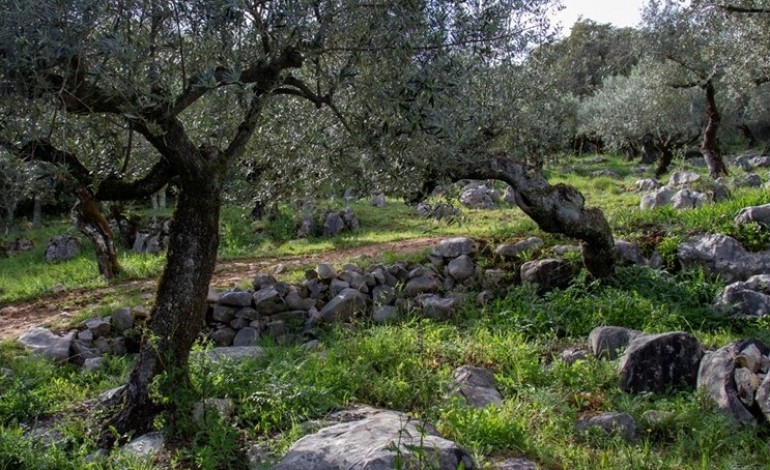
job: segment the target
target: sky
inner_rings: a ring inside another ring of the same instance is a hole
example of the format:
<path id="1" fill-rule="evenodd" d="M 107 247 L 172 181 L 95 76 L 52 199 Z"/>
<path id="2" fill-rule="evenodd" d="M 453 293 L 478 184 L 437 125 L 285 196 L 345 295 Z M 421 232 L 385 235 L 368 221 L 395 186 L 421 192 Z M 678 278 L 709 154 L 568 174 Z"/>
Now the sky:
<path id="1" fill-rule="evenodd" d="M 562 34 L 568 35 L 571 27 L 581 15 L 586 19 L 590 19 L 600 23 L 611 23 L 620 27 L 631 26 L 635 26 L 639 23 L 641 16 L 641 9 L 646 0 L 562 0 L 566 8 L 557 14 L 555 20 L 561 22 L 563 29 Z"/>

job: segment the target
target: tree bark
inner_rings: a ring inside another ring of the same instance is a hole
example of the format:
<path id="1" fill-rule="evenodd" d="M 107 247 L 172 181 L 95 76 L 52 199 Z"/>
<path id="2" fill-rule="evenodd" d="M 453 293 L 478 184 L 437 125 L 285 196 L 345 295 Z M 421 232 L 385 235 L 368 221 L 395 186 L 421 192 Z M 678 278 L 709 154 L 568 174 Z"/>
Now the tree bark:
<path id="1" fill-rule="evenodd" d="M 655 163 L 656 159 L 655 154 L 655 149 L 653 144 L 653 140 L 652 136 L 648 134 L 644 136 L 642 140 L 641 153 L 641 164 L 651 164 Z"/>
<path id="2" fill-rule="evenodd" d="M 670 145 L 662 142 L 658 146 L 658 148 L 660 155 L 656 169 L 654 174 L 655 178 L 659 178 L 669 171 L 668 169 L 673 159 L 673 152 Z"/>
<path id="3" fill-rule="evenodd" d="M 121 271 L 114 244 L 112 231 L 107 220 L 99 208 L 99 204 L 88 189 L 82 187 L 77 190 L 79 200 L 72 209 L 72 216 L 79 230 L 90 239 L 95 249 L 98 268 L 101 276 L 107 280 L 112 280 Z"/>
<path id="4" fill-rule="evenodd" d="M 136 363 L 126 386 L 114 404 L 120 404 L 119 412 L 104 425 L 102 439 L 108 445 L 127 431 L 145 432 L 149 429 L 155 416 L 162 410 L 170 409 L 172 417 L 175 404 L 160 404 L 150 394 L 152 380 L 164 373 L 159 389 L 163 397 L 173 397 L 189 382 L 188 373 L 189 353 L 204 324 L 207 305 L 206 296 L 216 260 L 219 237 L 218 226 L 221 202 L 221 184 L 218 174 L 205 172 L 200 178 L 186 178 L 181 183 L 171 232 L 166 265 L 159 284 L 149 327 L 149 337 L 144 338 Z"/>
<path id="5" fill-rule="evenodd" d="M 615 273 L 614 250 L 614 239 L 609 225 L 601 210 L 594 208 L 586 208 L 582 194 L 574 187 L 562 184 L 550 185 L 540 172 L 529 168 L 513 160 L 500 156 L 495 156 L 488 160 L 478 159 L 470 165 L 457 167 L 453 172 L 455 179 L 496 179 L 507 183 L 513 188 L 516 204 L 546 232 L 563 234 L 581 241 L 581 253 L 585 267 L 594 278 L 600 279 L 608 277 Z"/>
<path id="6" fill-rule="evenodd" d="M 719 177 L 728 175 L 728 170 L 723 160 L 717 136 L 719 126 L 721 118 L 716 102 L 715 95 L 715 91 L 712 80 L 708 80 L 702 87 L 705 93 L 707 108 L 707 113 L 708 121 L 704 132 L 701 150 L 708 167 L 710 176 L 715 179 Z"/>
<path id="7" fill-rule="evenodd" d="M 33 229 L 38 229 L 42 228 L 42 202 L 40 197 L 37 193 L 33 197 Z"/>

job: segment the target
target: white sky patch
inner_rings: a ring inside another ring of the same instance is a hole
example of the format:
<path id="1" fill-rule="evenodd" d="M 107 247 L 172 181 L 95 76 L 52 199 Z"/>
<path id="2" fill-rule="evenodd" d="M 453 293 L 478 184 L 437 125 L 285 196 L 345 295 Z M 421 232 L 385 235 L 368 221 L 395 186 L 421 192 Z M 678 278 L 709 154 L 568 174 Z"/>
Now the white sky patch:
<path id="1" fill-rule="evenodd" d="M 648 0 L 562 0 L 566 8 L 555 15 L 554 20 L 562 24 L 562 35 L 568 35 L 572 26 L 581 16 L 585 19 L 589 19 L 599 23 L 610 23 L 619 27 L 637 27 L 641 19 L 641 9 Z"/>

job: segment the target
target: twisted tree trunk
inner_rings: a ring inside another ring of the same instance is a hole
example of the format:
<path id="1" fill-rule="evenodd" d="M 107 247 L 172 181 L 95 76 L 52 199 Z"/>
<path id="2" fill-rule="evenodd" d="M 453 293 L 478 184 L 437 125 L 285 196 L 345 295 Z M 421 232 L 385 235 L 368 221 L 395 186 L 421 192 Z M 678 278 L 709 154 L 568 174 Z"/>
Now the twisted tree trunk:
<path id="1" fill-rule="evenodd" d="M 476 160 L 473 164 L 461 166 L 452 174 L 458 179 L 496 179 L 507 183 L 513 188 L 516 204 L 546 232 L 563 234 L 581 241 L 581 253 L 585 267 L 592 276 L 599 279 L 613 275 L 615 270 L 614 253 L 614 240 L 609 224 L 599 208 L 586 208 L 582 194 L 574 187 L 562 184 L 550 185 L 541 173 L 511 159 L 499 156 Z"/>
<path id="2" fill-rule="evenodd" d="M 79 199 L 72 210 L 72 216 L 78 228 L 94 244 L 98 268 L 101 276 L 107 280 L 112 280 L 120 271 L 120 267 L 115 249 L 112 231 L 107 220 L 100 209 L 99 204 L 88 189 L 81 187 L 76 191 Z"/>
<path id="3" fill-rule="evenodd" d="M 715 179 L 721 176 L 727 176 L 728 172 L 727 168 L 723 160 L 717 136 L 719 125 L 721 121 L 721 117 L 716 103 L 715 94 L 715 90 L 712 81 L 708 79 L 702 87 L 705 93 L 707 108 L 707 116 L 708 120 L 704 132 L 701 150 L 708 167 L 710 176 Z"/>
<path id="4" fill-rule="evenodd" d="M 160 403 L 151 396 L 151 384 L 161 374 L 160 392 L 162 397 L 174 397 L 189 384 L 188 367 L 189 353 L 204 324 L 206 308 L 206 295 L 215 264 L 218 244 L 218 224 L 221 202 L 221 187 L 218 177 L 213 177 L 208 181 L 204 179 L 189 180 L 182 183 L 175 210 L 166 265 L 158 287 L 155 305 L 151 314 L 148 337 L 144 339 L 133 370 L 125 387 L 114 399 L 112 404 L 121 406 L 117 414 L 104 424 L 102 440 L 107 445 L 128 431 L 144 432 L 150 429 L 154 418 L 162 410 L 169 410 L 172 418 L 176 403 Z"/>

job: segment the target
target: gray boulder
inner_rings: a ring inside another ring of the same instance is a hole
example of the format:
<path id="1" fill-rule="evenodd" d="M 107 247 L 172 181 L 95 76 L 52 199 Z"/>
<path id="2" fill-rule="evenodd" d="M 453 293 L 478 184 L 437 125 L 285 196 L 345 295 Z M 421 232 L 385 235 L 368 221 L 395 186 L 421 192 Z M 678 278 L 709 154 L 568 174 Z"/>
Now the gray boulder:
<path id="1" fill-rule="evenodd" d="M 368 302 L 368 297 L 356 289 L 346 288 L 330 300 L 319 312 L 320 319 L 326 322 L 332 322 L 347 321 L 357 315 L 365 312 L 367 308 Z"/>
<path id="2" fill-rule="evenodd" d="M 770 167 L 770 156 L 757 156 L 749 159 L 749 165 L 753 168 L 766 168 Z"/>
<path id="3" fill-rule="evenodd" d="M 620 380 L 619 386 L 625 391 L 637 393 L 649 391 L 663 393 L 678 389 L 696 388 L 698 366 L 703 355 L 703 350 L 697 340 L 692 335 L 682 332 L 673 332 L 660 334 L 639 336 L 631 341 L 622 358 L 619 366 Z"/>
<path id="4" fill-rule="evenodd" d="M 405 296 L 409 297 L 413 297 L 420 294 L 438 292 L 442 286 L 441 280 L 432 272 L 429 272 L 422 275 L 409 279 L 403 291 Z"/>
<path id="5" fill-rule="evenodd" d="M 446 258 L 456 258 L 463 255 L 472 255 L 475 250 L 475 246 L 473 240 L 465 237 L 456 237 L 441 241 L 434 250 L 434 254 Z"/>
<path id="6" fill-rule="evenodd" d="M 354 211 L 350 208 L 345 208 L 339 214 L 343 221 L 345 230 L 350 231 L 355 231 L 360 228 L 360 224 Z"/>
<path id="7" fill-rule="evenodd" d="M 747 252 L 739 242 L 733 238 L 720 234 L 708 234 L 693 237 L 680 244 L 677 251 L 678 258 L 682 266 L 687 269 L 695 269 L 702 268 L 714 275 L 720 275 L 728 282 L 746 279 L 754 275 L 767 273 L 770 262 L 770 251 L 751 253 Z"/>
<path id="8" fill-rule="evenodd" d="M 132 328 L 134 324 L 134 315 L 131 309 L 127 307 L 123 307 L 116 310 L 112 313 L 110 321 L 112 326 L 117 332 L 122 333 Z"/>
<path id="9" fill-rule="evenodd" d="M 654 179 L 640 179 L 635 182 L 635 186 L 637 191 L 641 192 L 645 192 L 654 191 L 661 187 L 661 183 Z"/>
<path id="10" fill-rule="evenodd" d="M 437 295 L 427 294 L 416 298 L 422 308 L 422 314 L 426 317 L 438 320 L 444 320 L 448 319 L 453 315 L 456 302 L 456 300 L 452 298 L 443 298 Z"/>
<path id="11" fill-rule="evenodd" d="M 738 358 L 744 350 L 752 346 L 756 347 L 763 355 L 767 356 L 770 350 L 767 346 L 758 340 L 750 339 L 741 339 L 704 356 L 699 368 L 697 382 L 698 388 L 703 389 L 716 404 L 719 409 L 744 424 L 753 424 L 763 420 L 762 413 L 754 408 L 747 408 L 742 401 L 736 386 L 735 375 L 736 369 L 739 365 Z"/>
<path id="12" fill-rule="evenodd" d="M 243 291 L 229 291 L 220 294 L 219 303 L 223 305 L 242 308 L 243 307 L 248 307 L 252 305 L 252 298 L 253 294 L 251 292 Z"/>
<path id="13" fill-rule="evenodd" d="M 708 201 L 708 196 L 703 193 L 689 189 L 681 189 L 672 196 L 671 202 L 674 209 L 692 209 L 704 206 Z"/>
<path id="14" fill-rule="evenodd" d="M 690 185 L 700 180 L 701 176 L 694 172 L 683 170 L 672 173 L 668 185 L 674 187 L 682 187 Z"/>
<path id="15" fill-rule="evenodd" d="M 312 216 L 308 215 L 302 215 L 298 224 L 297 230 L 296 234 L 298 238 L 306 238 L 312 236 L 316 231 L 316 224 L 315 220 Z"/>
<path id="16" fill-rule="evenodd" d="M 453 277 L 456 281 L 461 282 L 472 277 L 475 273 L 475 265 L 472 259 L 468 255 L 463 255 L 450 261 L 447 267 L 449 275 Z"/>
<path id="17" fill-rule="evenodd" d="M 74 331 L 70 332 L 63 336 L 58 336 L 46 328 L 38 327 L 33 327 L 20 337 L 18 341 L 21 345 L 31 350 L 34 354 L 52 359 L 57 362 L 66 362 L 70 357 L 70 352 L 71 346 L 76 335 Z"/>
<path id="18" fill-rule="evenodd" d="M 765 204 L 765 205 L 749 207 L 741 209 L 734 220 L 737 225 L 742 226 L 754 222 L 767 226 L 770 226 L 770 204 Z"/>
<path id="19" fill-rule="evenodd" d="M 239 330 L 233 339 L 232 345 L 235 347 L 252 346 L 256 345 L 256 344 L 259 339 L 259 332 L 254 328 L 250 327 L 246 327 Z"/>
<path id="20" fill-rule="evenodd" d="M 131 441 L 122 447 L 122 451 L 135 457 L 142 459 L 146 459 L 153 458 L 162 451 L 165 441 L 163 434 L 159 432 L 150 432 L 152 433 L 145 434 Z"/>
<path id="21" fill-rule="evenodd" d="M 569 263 L 558 259 L 541 259 L 543 260 L 530 261 L 523 264 L 520 269 L 521 278 L 522 282 L 532 283 L 538 285 L 539 292 L 544 292 L 558 288 L 566 288 L 574 277 L 574 271 Z"/>
<path id="22" fill-rule="evenodd" d="M 303 437 L 292 446 L 286 455 L 272 470 L 336 470 L 343 469 L 370 470 L 391 470 L 397 468 L 412 468 L 420 460 L 430 462 L 432 469 L 441 470 L 474 469 L 474 464 L 469 454 L 455 443 L 439 437 L 431 427 L 425 426 L 404 414 L 391 411 L 373 411 L 370 415 L 358 420 L 337 424 Z"/>
<path id="23" fill-rule="evenodd" d="M 622 265 L 646 265 L 647 261 L 636 244 L 623 240 L 616 240 L 614 249 L 615 259 Z"/>
<path id="24" fill-rule="evenodd" d="M 588 340 L 591 353 L 597 358 L 603 358 L 612 360 L 618 357 L 620 352 L 626 349 L 631 341 L 642 334 L 640 331 L 614 326 L 601 326 L 595 328 L 590 332 Z"/>
<path id="25" fill-rule="evenodd" d="M 494 253 L 499 256 L 506 258 L 515 258 L 526 252 L 533 252 L 542 248 L 544 244 L 543 240 L 537 237 L 530 237 L 526 239 L 513 244 L 504 244 L 500 245 L 495 249 Z"/>
<path id="26" fill-rule="evenodd" d="M 468 405 L 478 408 L 482 408 L 491 405 L 502 405 L 502 397 L 497 389 L 497 383 L 492 372 L 484 368 L 469 366 L 461 366 L 453 371 L 453 394 L 464 399 Z"/>
<path id="27" fill-rule="evenodd" d="M 637 426 L 635 421 L 631 416 L 626 413 L 608 412 L 586 419 L 582 419 L 578 421 L 576 427 L 579 432 L 584 432 L 592 428 L 600 429 L 609 435 L 617 435 L 622 437 L 628 441 L 636 441 L 638 437 L 637 434 Z"/>
<path id="28" fill-rule="evenodd" d="M 254 308 L 258 314 L 267 316 L 288 310 L 289 307 L 286 304 L 281 294 L 278 290 L 275 285 L 268 285 L 253 293 L 252 297 Z"/>
<path id="29" fill-rule="evenodd" d="M 757 318 L 770 314 L 770 274 L 762 274 L 753 276 L 744 282 L 736 282 L 727 286 L 717 300 L 717 306 L 721 307 L 729 315 L 746 316 L 744 317 Z"/>
<path id="30" fill-rule="evenodd" d="M 647 209 L 654 209 L 665 206 L 670 205 L 675 192 L 671 187 L 663 186 L 657 190 L 643 196 L 640 205 L 640 209 L 644 210 Z"/>
<path id="31" fill-rule="evenodd" d="M 380 208 L 386 207 L 386 199 L 384 193 L 378 193 L 377 195 L 373 196 L 370 202 L 373 206 Z"/>
<path id="32" fill-rule="evenodd" d="M 460 196 L 460 202 L 462 205 L 471 209 L 493 209 L 497 207 L 495 199 L 497 199 L 497 195 L 495 191 L 488 188 L 484 185 L 471 184 L 464 188 Z"/>
<path id="33" fill-rule="evenodd" d="M 222 327 L 210 332 L 208 336 L 211 341 L 218 347 L 226 347 L 231 346 L 236 335 L 236 333 L 234 329 L 230 327 Z"/>
<path id="34" fill-rule="evenodd" d="M 49 239 L 47 245 L 45 253 L 45 258 L 47 262 L 51 263 L 64 261 L 72 258 L 78 255 L 81 251 L 81 245 L 79 239 L 69 236 L 56 236 Z"/>
<path id="35" fill-rule="evenodd" d="M 338 212 L 329 212 L 325 217 L 324 221 L 323 230 L 323 234 L 327 237 L 331 237 L 336 236 L 343 232 L 345 228 L 345 223 L 343 219 Z"/>
<path id="36" fill-rule="evenodd" d="M 733 185 L 735 188 L 746 187 L 756 188 L 761 187 L 763 182 L 760 176 L 752 173 L 752 174 L 741 175 L 734 178 Z"/>

